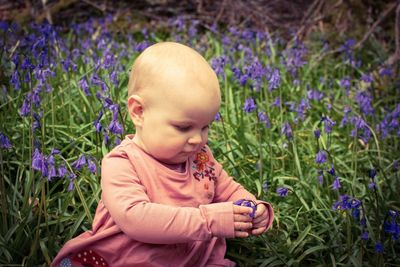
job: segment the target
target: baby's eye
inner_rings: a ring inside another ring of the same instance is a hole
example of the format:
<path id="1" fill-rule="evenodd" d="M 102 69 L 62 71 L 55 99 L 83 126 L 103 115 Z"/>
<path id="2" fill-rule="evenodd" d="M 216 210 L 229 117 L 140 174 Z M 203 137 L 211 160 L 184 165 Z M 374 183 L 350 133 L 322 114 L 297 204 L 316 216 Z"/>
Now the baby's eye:
<path id="1" fill-rule="evenodd" d="M 190 128 L 192 127 L 188 126 L 174 125 L 174 127 L 178 130 L 182 132 L 186 132 L 190 130 Z"/>

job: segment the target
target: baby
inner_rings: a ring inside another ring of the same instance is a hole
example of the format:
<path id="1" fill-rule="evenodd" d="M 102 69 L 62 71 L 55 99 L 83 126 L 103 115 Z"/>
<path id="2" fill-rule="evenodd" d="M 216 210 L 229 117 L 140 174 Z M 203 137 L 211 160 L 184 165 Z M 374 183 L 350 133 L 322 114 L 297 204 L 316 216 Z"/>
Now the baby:
<path id="1" fill-rule="evenodd" d="M 225 258 L 226 246 L 225 238 L 244 237 L 263 234 L 271 225 L 273 220 L 273 211 L 271 205 L 263 201 L 259 201 L 226 173 L 215 159 L 207 145 L 209 127 L 219 110 L 221 99 L 219 85 L 216 75 L 204 58 L 194 50 L 181 44 L 170 42 L 164 42 L 148 47 L 135 61 L 130 77 L 128 88 L 128 111 L 137 132 L 133 135 L 128 135 L 124 141 L 105 156 L 102 162 L 101 182 L 102 196 L 95 214 L 92 230 L 84 233 L 66 243 L 53 262 L 52 266 L 108 266 L 119 267 L 136 266 L 140 267 L 153 266 L 236 266 L 233 262 Z M 232 204 L 241 199 L 245 199 L 257 203 L 255 215 L 252 208 Z"/>

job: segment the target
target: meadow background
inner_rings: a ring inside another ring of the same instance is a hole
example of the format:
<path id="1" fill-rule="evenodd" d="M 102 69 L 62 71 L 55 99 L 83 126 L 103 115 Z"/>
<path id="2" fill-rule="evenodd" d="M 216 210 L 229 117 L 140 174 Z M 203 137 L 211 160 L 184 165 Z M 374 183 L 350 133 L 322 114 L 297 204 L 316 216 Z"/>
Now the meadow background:
<path id="1" fill-rule="evenodd" d="M 383 43 L 373 36 L 359 44 L 362 37 L 343 34 L 313 32 L 303 39 L 292 33 L 289 39 L 278 32 L 256 30 L 243 24 L 236 26 L 215 24 L 206 26 L 197 20 L 177 16 L 165 22 L 164 27 L 154 28 L 151 24 L 129 27 L 135 23 L 128 17 L 116 19 L 112 14 L 59 26 L 46 23 L 18 23 L 0 21 L 1 62 L 0 107 L 0 266 L 48 266 L 65 241 L 89 229 L 101 194 L 100 179 L 101 158 L 134 129 L 126 110 L 127 87 L 129 68 L 138 54 L 151 44 L 167 40 L 181 42 L 192 47 L 205 56 L 219 77 L 223 98 L 221 109 L 210 130 L 209 144 L 216 157 L 230 174 L 258 197 L 273 204 L 276 216 L 273 228 L 261 237 L 229 240 L 227 256 L 243 266 L 400 266 L 400 173 L 399 169 L 400 103 L 399 64 L 388 60 L 396 45 L 394 36 Z"/>

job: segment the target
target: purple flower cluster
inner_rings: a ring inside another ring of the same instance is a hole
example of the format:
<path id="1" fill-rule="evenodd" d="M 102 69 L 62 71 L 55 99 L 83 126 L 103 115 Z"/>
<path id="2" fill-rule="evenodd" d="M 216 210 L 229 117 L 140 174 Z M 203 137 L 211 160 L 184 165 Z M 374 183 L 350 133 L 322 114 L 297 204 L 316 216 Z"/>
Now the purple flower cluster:
<path id="1" fill-rule="evenodd" d="M 332 209 L 336 211 L 336 210 L 345 211 L 351 211 L 351 213 L 352 217 L 358 221 L 360 221 L 361 203 L 361 201 L 355 198 L 353 198 L 348 195 L 341 195 L 339 200 L 333 204 Z"/>
<path id="2" fill-rule="evenodd" d="M 394 110 L 390 112 L 390 111 L 387 112 L 384 117 L 382 121 L 378 123 L 376 127 L 376 131 L 381 135 L 382 139 L 388 138 L 387 137 L 391 134 L 393 133 L 400 137 L 400 104 L 397 104 Z"/>
<path id="3" fill-rule="evenodd" d="M 396 241 L 399 240 L 400 236 L 400 213 L 399 211 L 389 210 L 388 215 L 385 220 L 384 223 L 384 231 L 391 236 L 392 240 Z"/>

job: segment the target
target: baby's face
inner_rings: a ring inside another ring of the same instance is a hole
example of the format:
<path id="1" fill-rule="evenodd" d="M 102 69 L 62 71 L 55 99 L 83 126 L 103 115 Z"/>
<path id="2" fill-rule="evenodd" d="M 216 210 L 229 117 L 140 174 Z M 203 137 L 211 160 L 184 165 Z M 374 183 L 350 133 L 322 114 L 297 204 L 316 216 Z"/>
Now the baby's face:
<path id="1" fill-rule="evenodd" d="M 144 117 L 142 127 L 137 133 L 141 146 L 145 151 L 160 161 L 169 164 L 176 164 L 184 162 L 197 151 L 207 143 L 209 127 L 219 109 L 219 99 L 205 99 L 201 95 L 193 96 L 187 94 L 180 97 L 170 98 L 173 96 L 160 97 L 153 102 L 151 107 L 144 111 Z"/>
<path id="2" fill-rule="evenodd" d="M 209 126 L 214 119 L 220 105 L 220 94 L 218 81 L 215 74 L 205 60 L 199 54 L 194 54 L 188 49 L 173 45 L 171 53 L 170 49 L 166 61 L 162 62 L 164 54 L 158 55 L 157 59 L 162 63 L 152 65 L 156 71 L 140 72 L 145 85 L 139 95 L 143 99 L 141 121 L 135 123 L 136 133 L 134 140 L 141 148 L 158 160 L 167 164 L 178 164 L 184 162 L 207 143 Z"/>

